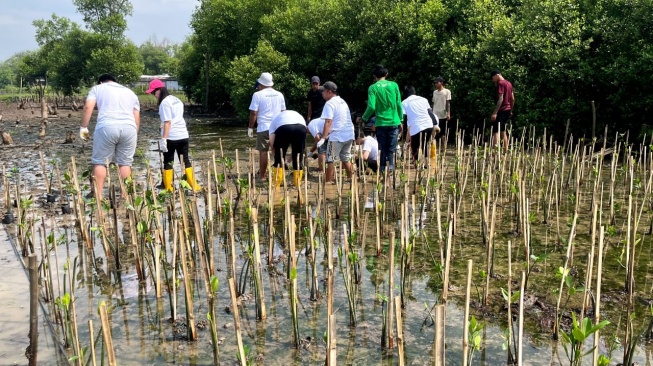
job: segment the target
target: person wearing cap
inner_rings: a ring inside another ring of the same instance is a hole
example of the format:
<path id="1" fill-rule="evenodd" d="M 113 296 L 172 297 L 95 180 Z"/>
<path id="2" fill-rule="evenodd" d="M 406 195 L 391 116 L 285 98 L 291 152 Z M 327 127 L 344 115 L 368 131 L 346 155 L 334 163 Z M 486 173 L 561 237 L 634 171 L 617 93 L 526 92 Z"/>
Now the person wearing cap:
<path id="1" fill-rule="evenodd" d="M 109 74 L 102 74 L 98 80 L 98 84 L 91 88 L 87 96 L 83 109 L 80 130 L 80 137 L 85 141 L 89 136 L 88 126 L 95 107 L 97 106 L 98 112 L 93 141 L 93 150 L 91 160 L 93 166 L 92 171 L 95 182 L 91 189 L 97 197 L 102 197 L 103 184 L 107 174 L 107 162 L 115 162 L 118 166 L 121 179 L 125 179 L 131 175 L 131 167 L 137 143 L 137 137 L 140 121 L 140 106 L 138 98 L 133 91 L 126 87 L 117 83 L 116 78 Z"/>
<path id="2" fill-rule="evenodd" d="M 322 93 L 326 102 L 320 119 L 324 119 L 324 127 L 317 145 L 318 148 L 326 143 L 328 138 L 327 153 L 327 166 L 325 182 L 331 182 L 334 177 L 334 160 L 339 159 L 347 172 L 348 177 L 351 177 L 353 169 L 350 161 L 351 157 L 351 150 L 354 139 L 354 126 L 351 117 L 350 109 L 347 104 L 337 93 L 337 85 L 333 82 L 329 81 L 324 83 Z"/>
<path id="3" fill-rule="evenodd" d="M 506 132 L 506 126 L 512 116 L 512 112 L 514 107 L 515 101 L 513 87 L 511 83 L 503 77 L 500 71 L 495 69 L 490 72 L 491 78 L 496 85 L 496 103 L 491 119 L 492 123 L 491 126 L 493 135 L 492 142 L 493 147 L 498 145 L 500 140 L 500 135 L 504 145 L 504 149 L 507 151 L 509 141 Z"/>
<path id="4" fill-rule="evenodd" d="M 260 154 L 259 169 L 261 181 L 267 178 L 268 151 L 269 149 L 269 126 L 273 119 L 282 111 L 286 110 L 285 100 L 283 94 L 271 87 L 274 85 L 272 75 L 267 72 L 263 72 L 258 79 L 258 91 L 253 94 L 249 108 L 250 112 L 248 134 L 250 138 L 254 138 L 253 131 L 254 125 L 257 124 L 256 147 Z"/>
<path id="5" fill-rule="evenodd" d="M 325 103 L 326 102 L 322 96 L 322 89 L 320 86 L 320 78 L 317 76 L 313 76 L 311 79 L 311 90 L 307 93 L 308 108 L 306 122 L 310 122 L 312 120 L 320 117 Z"/>
<path id="6" fill-rule="evenodd" d="M 189 154 L 189 135 L 183 115 L 184 111 L 184 105 L 182 101 L 175 96 L 170 94 L 164 83 L 158 79 L 154 79 L 150 83 L 146 94 L 151 94 L 156 97 L 159 108 L 159 114 L 162 125 L 161 130 L 161 135 L 160 148 L 163 153 L 164 166 L 163 177 L 163 183 L 164 187 L 168 192 L 173 190 L 173 170 L 175 151 L 180 160 L 183 158 L 185 170 L 186 180 L 194 192 L 198 192 L 201 188 L 195 180 L 193 166 Z"/>
<path id="7" fill-rule="evenodd" d="M 320 142 L 324 128 L 325 120 L 320 118 L 315 118 L 308 123 L 307 128 L 308 132 L 313 136 L 315 143 L 310 152 L 314 154 L 313 157 L 318 159 L 318 167 L 319 171 L 323 171 L 326 159 L 328 140 L 324 140 L 326 141 L 318 147 L 318 143 Z"/>
<path id="8" fill-rule="evenodd" d="M 433 107 L 432 109 L 434 113 L 438 118 L 439 121 L 449 122 L 451 114 L 451 91 L 444 87 L 445 81 L 443 77 L 438 77 L 434 79 L 435 88 L 432 99 Z"/>
<path id="9" fill-rule="evenodd" d="M 414 86 L 409 86 L 405 88 L 406 99 L 402 103 L 403 110 L 407 120 L 407 143 L 410 143 L 412 155 L 415 163 L 419 161 L 419 150 L 421 149 L 423 157 L 427 157 L 427 146 L 430 141 L 433 130 L 437 133 L 440 129 L 438 126 L 439 122 L 438 118 L 433 112 L 429 104 L 427 99 L 417 95 Z"/>
<path id="10" fill-rule="evenodd" d="M 283 179 L 283 164 L 288 147 L 292 146 L 292 157 L 293 177 L 295 186 L 299 188 L 303 174 L 303 154 L 305 149 L 306 137 L 306 123 L 303 117 L 298 112 L 290 110 L 285 110 L 278 114 L 272 121 L 269 128 L 270 151 L 274 151 L 275 185 L 279 187 Z"/>
<path id="11" fill-rule="evenodd" d="M 367 107 L 362 117 L 358 117 L 364 122 L 367 122 L 374 113 L 375 117 L 375 130 L 380 152 L 380 169 L 382 173 L 388 165 L 390 171 L 394 171 L 395 165 L 395 154 L 399 135 L 403 130 L 402 122 L 403 112 L 399 87 L 395 82 L 387 80 L 388 71 L 384 66 L 379 64 L 375 68 L 372 74 L 376 82 L 368 88 L 368 96 Z"/>

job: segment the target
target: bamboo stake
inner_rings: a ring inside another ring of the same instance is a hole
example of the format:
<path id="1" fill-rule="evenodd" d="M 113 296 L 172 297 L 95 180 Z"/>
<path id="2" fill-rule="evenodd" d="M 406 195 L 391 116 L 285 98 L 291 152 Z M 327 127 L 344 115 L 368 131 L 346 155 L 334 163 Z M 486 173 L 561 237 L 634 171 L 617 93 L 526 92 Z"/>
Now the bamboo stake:
<path id="1" fill-rule="evenodd" d="M 446 257 L 445 266 L 444 270 L 445 270 L 443 282 L 442 301 L 446 304 L 448 296 L 449 278 L 451 258 L 451 250 L 452 240 L 453 226 L 452 221 L 449 221 L 448 233 L 447 244 Z"/>
<path id="2" fill-rule="evenodd" d="M 238 353 L 240 361 L 241 366 L 247 366 L 247 361 L 244 349 L 242 337 L 241 332 L 241 328 L 240 319 L 237 300 L 234 280 L 234 276 L 228 279 L 229 283 L 229 287 L 231 300 L 231 304 L 232 312 L 234 320 L 234 326 L 235 330 L 238 349 Z"/>
<path id="3" fill-rule="evenodd" d="M 197 341 L 197 334 L 195 326 L 194 312 L 193 307 L 193 298 L 189 273 L 187 266 L 187 261 L 185 237 L 183 228 L 179 227 L 180 243 L 180 259 L 182 266 L 182 270 L 184 278 L 184 284 L 186 307 L 188 326 L 188 339 L 192 341 Z"/>
<path id="4" fill-rule="evenodd" d="M 398 352 L 399 356 L 398 365 L 403 366 L 404 364 L 404 344 L 403 329 L 402 318 L 401 301 L 400 296 L 395 296 L 395 311 L 397 331 L 397 340 Z"/>
<path id="5" fill-rule="evenodd" d="M 445 357 L 445 309 L 446 305 L 441 304 L 435 306 L 435 325 L 434 348 L 434 366 L 446 366 Z"/>
<path id="6" fill-rule="evenodd" d="M 266 309 L 264 297 L 264 289 L 262 280 L 262 276 L 261 259 L 259 241 L 258 218 L 258 213 L 257 209 L 251 208 L 252 225 L 254 238 L 255 265 L 256 269 L 255 273 L 258 284 L 256 288 L 256 293 L 258 297 L 257 308 L 257 318 L 261 320 L 266 319 Z"/>
<path id="7" fill-rule="evenodd" d="M 517 354 L 518 352 L 517 366 L 523 366 L 523 353 L 524 321 L 524 292 L 525 288 L 526 272 L 522 271 L 520 291 L 519 315 L 518 334 L 518 349 Z"/>
<path id="8" fill-rule="evenodd" d="M 394 268 L 395 246 L 395 234 L 394 230 L 390 232 L 389 257 L 389 277 L 388 300 L 388 322 L 387 320 L 388 328 L 388 348 L 394 348 L 394 343 L 393 320 L 394 322 L 393 316 L 394 312 L 392 311 L 393 307 L 394 297 Z"/>
<path id="9" fill-rule="evenodd" d="M 99 305 L 100 319 L 101 317 L 102 326 L 103 340 L 107 351 L 108 365 L 111 366 L 117 366 L 113 344 L 111 334 L 111 326 L 107 315 L 106 306 L 104 302 Z"/>
<path id="10" fill-rule="evenodd" d="M 462 343 L 463 355 L 463 366 L 468 366 L 469 350 L 469 323 L 470 307 L 471 287 L 471 283 L 473 267 L 473 261 L 468 259 L 467 270 L 466 297 L 464 316 L 463 339 Z"/>
<path id="11" fill-rule="evenodd" d="M 39 277 L 37 261 L 37 254 L 30 254 L 28 258 L 29 278 L 30 304 L 30 317 L 29 326 L 30 328 L 29 333 L 30 343 L 26 355 L 29 361 L 29 366 L 33 366 L 37 365 L 38 345 L 38 285 Z"/>
<path id="12" fill-rule="evenodd" d="M 89 344 L 91 355 L 90 354 L 91 362 L 92 366 L 96 366 L 95 344 L 94 336 L 93 323 L 92 319 L 88 319 L 89 333 Z"/>
<path id="13" fill-rule="evenodd" d="M 605 227 L 601 225 L 600 229 L 599 240 L 599 246 L 597 266 L 596 292 L 596 296 L 594 316 L 594 324 L 597 325 L 601 322 L 600 308 L 601 288 L 602 277 L 603 261 L 604 238 L 605 232 Z M 594 334 L 594 338 L 593 343 L 594 347 L 593 358 L 593 365 L 597 365 L 599 357 L 599 349 L 598 347 L 600 336 L 599 334 L 600 330 L 597 330 Z"/>

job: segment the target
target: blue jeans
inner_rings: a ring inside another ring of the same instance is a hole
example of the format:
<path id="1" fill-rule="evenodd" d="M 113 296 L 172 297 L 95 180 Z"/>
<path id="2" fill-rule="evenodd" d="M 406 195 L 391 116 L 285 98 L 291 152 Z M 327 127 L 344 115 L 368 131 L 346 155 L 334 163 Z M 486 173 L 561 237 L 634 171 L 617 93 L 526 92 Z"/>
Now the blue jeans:
<path id="1" fill-rule="evenodd" d="M 380 126 L 376 128 L 376 137 L 378 142 L 380 153 L 380 169 L 382 173 L 388 164 L 390 171 L 394 171 L 395 166 L 395 162 L 394 158 L 397 145 L 399 130 L 399 126 Z"/>

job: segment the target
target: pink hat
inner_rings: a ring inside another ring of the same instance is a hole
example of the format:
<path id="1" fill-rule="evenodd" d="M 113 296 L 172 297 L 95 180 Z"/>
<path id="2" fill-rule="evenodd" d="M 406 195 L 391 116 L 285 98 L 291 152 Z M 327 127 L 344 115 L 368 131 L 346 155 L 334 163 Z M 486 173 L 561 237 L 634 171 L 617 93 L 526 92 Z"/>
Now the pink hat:
<path id="1" fill-rule="evenodd" d="M 149 85 L 149 89 L 146 92 L 146 94 L 150 94 L 154 91 L 159 88 L 165 87 L 165 85 L 162 81 L 158 79 L 155 79 L 151 81 Z"/>

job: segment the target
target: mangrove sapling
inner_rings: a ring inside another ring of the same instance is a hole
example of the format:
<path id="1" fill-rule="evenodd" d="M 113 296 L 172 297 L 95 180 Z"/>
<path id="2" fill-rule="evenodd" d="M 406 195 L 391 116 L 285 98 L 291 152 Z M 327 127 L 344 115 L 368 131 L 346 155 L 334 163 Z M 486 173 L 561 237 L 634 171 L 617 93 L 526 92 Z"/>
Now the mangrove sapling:
<path id="1" fill-rule="evenodd" d="M 475 352 L 481 349 L 481 343 L 482 339 L 481 335 L 484 328 L 484 324 L 476 319 L 475 316 L 472 315 L 468 325 L 467 331 L 469 340 L 470 340 L 468 360 L 468 365 L 473 365 L 473 356 Z"/>
<path id="2" fill-rule="evenodd" d="M 471 283 L 472 279 L 473 262 L 470 258 L 467 263 L 467 271 L 466 294 L 465 300 L 464 319 L 463 323 L 464 325 L 464 330 L 468 330 L 471 323 L 469 322 L 470 310 Z M 469 335 L 470 335 L 468 331 L 463 331 L 462 349 L 463 365 L 466 366 L 470 365 L 469 359 L 470 355 L 469 339 Z"/>
<path id="3" fill-rule="evenodd" d="M 342 261 L 343 251 L 343 247 L 339 246 L 338 249 L 338 254 L 340 270 L 342 274 L 348 300 L 349 310 L 349 322 L 350 326 L 356 326 L 356 307 L 354 295 L 353 290 L 353 285 L 349 269 L 350 265 L 348 256 L 345 253 L 346 259 L 346 269 L 343 269 Z"/>
<path id="4" fill-rule="evenodd" d="M 180 258 L 183 274 L 185 294 L 186 316 L 188 323 L 187 329 L 188 329 L 187 337 L 189 341 L 197 341 L 197 335 L 195 325 L 191 281 L 187 267 L 186 242 L 183 228 L 179 227 Z"/>
<path id="5" fill-rule="evenodd" d="M 213 353 L 214 365 L 219 365 L 219 346 L 217 326 L 217 318 L 215 310 L 215 301 L 217 296 L 217 292 L 219 287 L 219 281 L 216 275 L 212 275 L 210 281 L 210 290 L 211 292 L 209 296 L 209 310 L 207 313 L 207 319 L 210 325 L 211 336 L 211 340 L 213 348 Z"/>
<path id="6" fill-rule="evenodd" d="M 594 326 L 589 318 L 576 319 L 576 314 L 572 311 L 572 327 L 569 332 L 561 331 L 562 338 L 562 342 L 566 355 L 570 362 L 570 366 L 580 366 L 582 363 L 582 358 L 594 351 L 594 347 L 583 354 L 582 348 L 586 339 L 597 331 L 611 323 L 605 320 Z M 627 365 L 629 365 L 633 362 L 628 362 Z"/>

